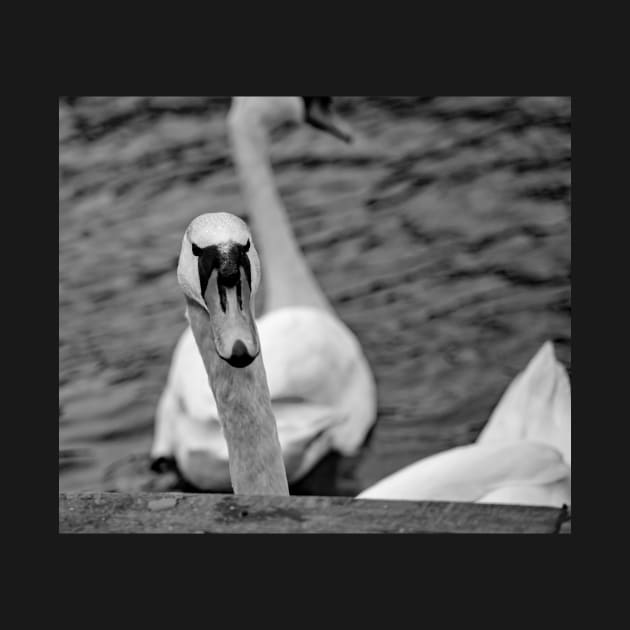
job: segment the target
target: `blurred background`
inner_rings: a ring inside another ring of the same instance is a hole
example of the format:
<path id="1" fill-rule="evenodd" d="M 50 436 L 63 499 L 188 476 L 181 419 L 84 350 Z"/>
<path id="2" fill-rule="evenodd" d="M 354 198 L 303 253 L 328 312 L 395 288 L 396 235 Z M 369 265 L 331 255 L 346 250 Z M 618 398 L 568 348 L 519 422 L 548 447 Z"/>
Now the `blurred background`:
<path id="1" fill-rule="evenodd" d="M 553 340 L 557 356 L 571 374 L 571 97 L 336 97 L 336 108 L 354 129 L 358 140 L 350 146 L 307 126 L 280 129 L 271 150 L 276 182 L 302 251 L 341 319 L 357 334 L 374 372 L 378 389 L 378 418 L 361 452 L 353 458 L 329 455 L 291 491 L 298 494 L 352 495 L 399 468 L 422 457 L 474 440 L 506 387 L 547 339 Z M 148 470 L 155 408 L 166 379 L 174 346 L 185 326 L 184 303 L 175 272 L 183 231 L 196 215 L 210 211 L 228 211 L 247 219 L 225 129 L 230 97 L 59 97 L 59 491 L 187 489 L 179 481 Z"/>

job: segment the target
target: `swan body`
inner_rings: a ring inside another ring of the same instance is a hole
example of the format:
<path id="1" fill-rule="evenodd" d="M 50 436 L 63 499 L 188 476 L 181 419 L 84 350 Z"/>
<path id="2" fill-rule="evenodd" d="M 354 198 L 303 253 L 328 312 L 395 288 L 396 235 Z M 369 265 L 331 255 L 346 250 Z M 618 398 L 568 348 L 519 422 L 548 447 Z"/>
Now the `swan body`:
<path id="1" fill-rule="evenodd" d="M 236 99 L 229 118 L 237 159 L 265 274 L 266 312 L 255 320 L 273 413 L 289 483 L 298 481 L 329 451 L 333 449 L 345 455 L 356 453 L 376 418 L 376 389 L 372 372 L 355 335 L 335 314 L 311 273 L 294 239 L 287 216 L 273 185 L 270 168 L 264 159 L 265 129 L 259 122 L 264 119 L 275 123 L 307 117 L 294 97 L 273 97 L 268 99 Z M 175 348 L 166 385 L 157 407 L 154 440 L 151 452 L 153 461 L 174 458 L 182 475 L 199 489 L 221 491 L 230 488 L 228 447 L 211 382 L 190 326 L 182 334 Z M 220 235 L 225 240 L 231 236 L 228 230 Z"/>
<path id="2" fill-rule="evenodd" d="M 352 454 L 359 448 L 376 415 L 375 384 L 358 341 L 334 316 L 313 307 L 282 308 L 267 313 L 256 320 L 272 405 L 290 483 L 299 480 L 327 452 L 334 449 L 344 454 Z M 219 489 L 229 487 L 227 446 L 221 428 L 216 402 L 208 381 L 208 377 L 191 330 L 187 328 L 180 338 L 174 352 L 168 380 L 157 409 L 157 431 L 152 454 L 154 458 L 174 456 L 183 475 L 201 489 Z"/>
<path id="3" fill-rule="evenodd" d="M 563 366 L 556 360 L 551 342 L 546 342 L 524 370 L 510 384 L 475 443 L 447 450 L 414 463 L 387 477 L 358 495 L 360 499 L 438 500 L 559 506 L 571 503 L 571 406 L 569 381 Z"/>

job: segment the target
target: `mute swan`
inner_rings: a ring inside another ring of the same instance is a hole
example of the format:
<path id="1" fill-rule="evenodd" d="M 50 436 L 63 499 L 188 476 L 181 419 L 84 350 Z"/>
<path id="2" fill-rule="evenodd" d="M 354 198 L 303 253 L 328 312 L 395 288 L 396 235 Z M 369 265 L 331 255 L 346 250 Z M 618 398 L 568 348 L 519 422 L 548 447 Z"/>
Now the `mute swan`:
<path id="1" fill-rule="evenodd" d="M 291 97 L 234 98 L 228 118 L 228 128 L 254 234 L 260 249 L 260 258 L 265 271 L 265 312 L 257 321 L 259 341 L 264 360 L 273 414 L 276 418 L 279 441 L 289 482 L 297 482 L 331 449 L 350 456 L 358 450 L 376 417 L 376 390 L 372 372 L 356 337 L 335 314 L 303 257 L 276 189 L 266 148 L 270 128 L 284 122 L 306 122 L 346 140 L 349 135 L 332 116 L 326 100 Z M 228 451 L 231 470 L 233 461 L 227 422 L 220 422 L 228 411 L 217 399 L 217 385 L 208 386 L 215 374 L 202 360 L 192 325 L 184 331 L 175 348 L 166 386 L 157 407 L 155 431 L 151 454 L 154 469 L 159 469 L 162 461 L 174 458 L 183 477 L 199 489 L 220 491 L 229 489 Z M 237 243 L 250 243 L 251 250 L 242 255 L 251 257 L 254 251 L 251 236 L 235 238 L 226 228 L 216 233 Z M 194 297 L 188 308 L 189 317 L 201 319 L 203 303 Z M 253 313 L 253 296 L 258 285 L 258 267 L 251 264 L 252 286 L 250 305 Z M 243 397 L 251 392 L 235 378 L 233 401 L 238 406 L 239 387 L 244 387 Z M 223 247 L 208 227 L 207 242 Z M 189 269 L 188 287 L 194 282 L 195 269 Z M 257 370 L 263 374 L 261 358 Z M 238 375 L 239 367 L 231 370 Z"/>
<path id="2" fill-rule="evenodd" d="M 360 499 L 438 500 L 559 506 L 571 503 L 571 416 L 570 385 L 564 368 L 555 358 L 552 343 L 546 342 L 523 371 L 512 381 L 474 444 L 451 449 L 423 459 L 387 477 L 358 495 Z"/>
<path id="3" fill-rule="evenodd" d="M 178 265 L 178 281 L 186 297 L 187 307 L 186 312 L 194 339 L 199 349 L 215 401 L 229 453 L 229 468 L 232 485 L 236 494 L 266 494 L 289 495 L 283 457 L 271 404 L 259 337 L 254 318 L 254 296 L 260 281 L 260 263 L 248 229 L 242 220 L 228 213 L 208 213 L 194 219 L 184 234 Z"/>

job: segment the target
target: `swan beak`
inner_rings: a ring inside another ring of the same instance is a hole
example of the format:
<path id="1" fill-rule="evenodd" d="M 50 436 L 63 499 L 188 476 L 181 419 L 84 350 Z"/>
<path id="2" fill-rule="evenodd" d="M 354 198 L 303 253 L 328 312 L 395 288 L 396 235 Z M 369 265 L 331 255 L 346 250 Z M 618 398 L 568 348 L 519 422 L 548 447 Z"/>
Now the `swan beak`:
<path id="1" fill-rule="evenodd" d="M 335 114 L 332 109 L 332 97 L 303 97 L 305 102 L 305 121 L 312 126 L 318 129 L 325 131 L 347 143 L 351 143 L 353 139 L 352 135 L 346 124 L 341 121 Z"/>
<path id="2" fill-rule="evenodd" d="M 204 297 L 208 309 L 213 330 L 213 335 L 217 352 L 220 357 L 234 368 L 242 368 L 251 364 L 258 355 L 260 351 L 259 341 L 250 304 L 251 294 L 249 284 L 242 274 L 234 286 L 227 286 L 219 281 L 216 272 L 208 283 Z"/>

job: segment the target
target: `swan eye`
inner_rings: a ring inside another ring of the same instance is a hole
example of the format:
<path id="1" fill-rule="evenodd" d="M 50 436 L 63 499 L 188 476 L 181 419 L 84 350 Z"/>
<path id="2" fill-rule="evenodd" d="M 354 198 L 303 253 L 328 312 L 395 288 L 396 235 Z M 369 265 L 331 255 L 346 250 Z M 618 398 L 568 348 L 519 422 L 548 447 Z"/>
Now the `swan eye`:
<path id="1" fill-rule="evenodd" d="M 249 251 L 250 245 L 250 240 L 248 239 L 246 244 L 245 245 L 243 250 L 245 253 Z"/>
<path id="2" fill-rule="evenodd" d="M 202 249 L 197 246 L 196 244 L 192 243 L 192 252 L 194 256 L 199 257 L 202 253 Z"/>

